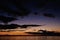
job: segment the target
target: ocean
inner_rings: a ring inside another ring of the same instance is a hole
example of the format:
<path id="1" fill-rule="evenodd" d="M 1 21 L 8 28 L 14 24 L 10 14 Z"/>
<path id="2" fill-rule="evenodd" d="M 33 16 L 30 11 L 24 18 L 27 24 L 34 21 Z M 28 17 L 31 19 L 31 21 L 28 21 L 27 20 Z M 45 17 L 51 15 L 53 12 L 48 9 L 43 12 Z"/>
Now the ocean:
<path id="1" fill-rule="evenodd" d="M 0 36 L 0 40 L 60 40 L 60 36 Z"/>

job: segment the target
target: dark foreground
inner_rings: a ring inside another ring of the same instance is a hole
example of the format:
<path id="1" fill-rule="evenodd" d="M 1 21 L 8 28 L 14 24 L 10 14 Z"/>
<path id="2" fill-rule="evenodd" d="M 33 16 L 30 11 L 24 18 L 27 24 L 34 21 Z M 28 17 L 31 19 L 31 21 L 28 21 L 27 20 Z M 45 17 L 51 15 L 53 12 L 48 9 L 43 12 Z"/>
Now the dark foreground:
<path id="1" fill-rule="evenodd" d="M 60 40 L 60 36 L 0 36 L 0 40 Z"/>

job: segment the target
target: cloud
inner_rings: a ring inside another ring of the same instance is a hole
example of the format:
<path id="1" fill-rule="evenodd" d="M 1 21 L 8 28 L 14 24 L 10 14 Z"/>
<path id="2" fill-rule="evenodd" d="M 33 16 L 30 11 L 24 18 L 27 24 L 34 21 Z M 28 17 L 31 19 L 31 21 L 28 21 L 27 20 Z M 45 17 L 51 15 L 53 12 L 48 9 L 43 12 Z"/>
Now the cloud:
<path id="1" fill-rule="evenodd" d="M 34 7 L 38 8 L 42 8 L 46 5 L 48 1 L 44 0 L 36 0 L 36 2 L 34 6 Z"/>
<path id="2" fill-rule="evenodd" d="M 51 18 L 55 18 L 55 15 L 54 15 L 50 13 L 44 13 L 43 16 Z"/>
<path id="3" fill-rule="evenodd" d="M 44 26 L 42 25 L 37 25 L 31 24 L 29 25 L 20 25 L 21 28 L 33 27 Z"/>
<path id="4" fill-rule="evenodd" d="M 7 23 L 18 19 L 12 17 L 0 16 L 0 21 L 4 22 L 2 23 Z"/>
<path id="5" fill-rule="evenodd" d="M 21 25 L 15 24 L 5 25 L 1 25 L 0 23 L 0 29 L 14 29 L 18 27 L 22 28 L 33 27 L 44 26 L 42 25 L 33 25 L 35 24 L 27 25 Z"/>

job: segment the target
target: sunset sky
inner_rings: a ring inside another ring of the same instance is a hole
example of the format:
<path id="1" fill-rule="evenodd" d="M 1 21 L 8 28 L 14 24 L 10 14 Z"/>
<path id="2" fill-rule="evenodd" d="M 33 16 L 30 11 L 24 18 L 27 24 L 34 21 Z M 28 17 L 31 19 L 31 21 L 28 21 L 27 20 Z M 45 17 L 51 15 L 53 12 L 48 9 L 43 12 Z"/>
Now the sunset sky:
<path id="1" fill-rule="evenodd" d="M 30 12 L 30 15 L 27 16 L 28 17 L 20 18 L 20 17 L 17 17 L 19 19 L 11 22 L 9 22 L 9 24 L 13 23 L 14 24 L 24 25 L 24 24 L 37 24 L 37 25 L 43 25 L 43 26 L 39 26 L 39 27 L 30 27 L 30 28 L 29 27 L 25 29 L 32 30 L 32 29 L 37 29 L 38 30 L 39 28 L 44 30 L 49 30 L 49 31 L 59 31 L 60 32 L 60 5 L 59 4 L 60 3 L 59 0 L 56 0 L 56 1 L 46 1 L 47 0 L 39 1 L 39 0 L 38 1 L 36 0 L 36 1 L 27 1 L 23 3 L 22 4 L 25 8 L 29 9 L 31 12 Z M 12 10 L 14 10 L 14 11 L 19 11 L 18 8 L 17 9 L 16 6 L 10 3 L 8 3 L 6 2 L 6 3 L 2 3 L 6 7 L 8 6 L 9 8 L 11 8 Z M 44 13 L 50 13 L 50 14 L 53 14 L 55 16 L 55 18 L 52 18 L 52 17 L 47 17 L 43 15 Z M 5 16 L 8 16 L 6 15 L 7 12 L 5 12 L 3 10 L 0 10 L 0 15 L 5 15 Z M 39 8 L 37 7 L 38 3 L 39 5 L 43 5 L 42 2 L 47 4 L 45 6 Z M 38 15 L 35 15 L 33 13 L 37 12 L 38 13 Z M 2 22 L 0 22 L 1 24 Z M 40 4 L 39 3 L 40 3 Z"/>

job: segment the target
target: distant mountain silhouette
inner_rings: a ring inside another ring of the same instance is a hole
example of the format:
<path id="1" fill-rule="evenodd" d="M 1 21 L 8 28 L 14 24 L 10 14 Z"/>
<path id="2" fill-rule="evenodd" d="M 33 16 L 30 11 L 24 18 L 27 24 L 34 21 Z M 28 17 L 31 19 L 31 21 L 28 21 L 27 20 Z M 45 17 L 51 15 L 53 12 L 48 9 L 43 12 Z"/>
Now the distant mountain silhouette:
<path id="1" fill-rule="evenodd" d="M 60 36 L 60 32 L 49 31 L 45 30 L 40 30 L 37 32 L 27 32 L 25 33 L 36 35 L 48 36 Z"/>

